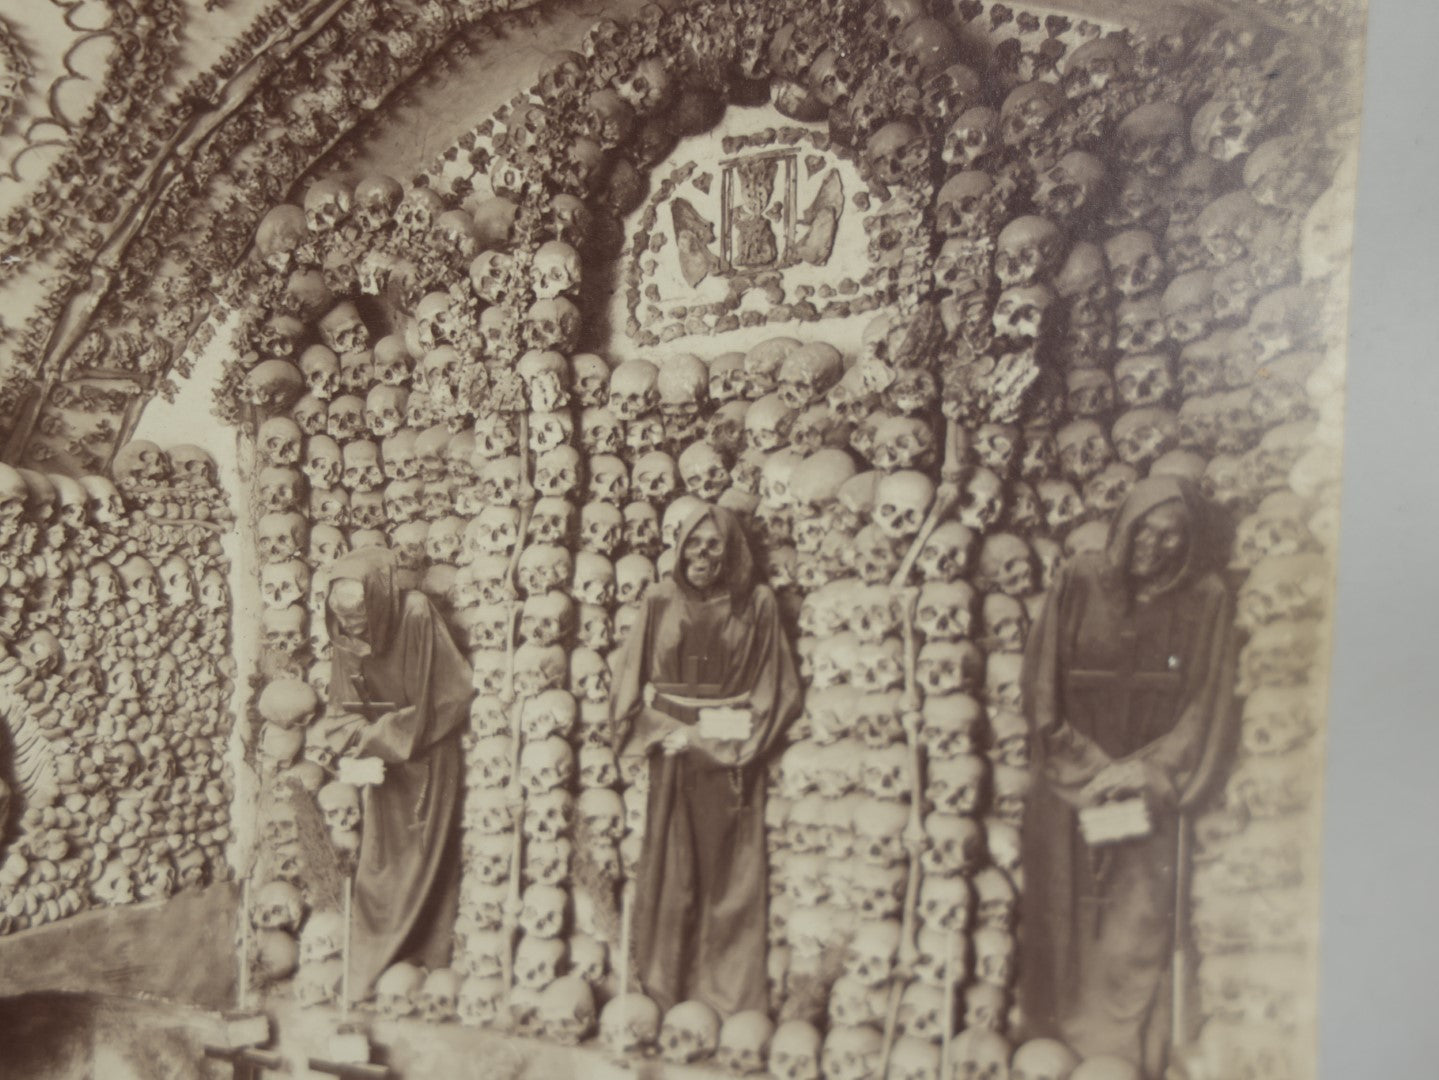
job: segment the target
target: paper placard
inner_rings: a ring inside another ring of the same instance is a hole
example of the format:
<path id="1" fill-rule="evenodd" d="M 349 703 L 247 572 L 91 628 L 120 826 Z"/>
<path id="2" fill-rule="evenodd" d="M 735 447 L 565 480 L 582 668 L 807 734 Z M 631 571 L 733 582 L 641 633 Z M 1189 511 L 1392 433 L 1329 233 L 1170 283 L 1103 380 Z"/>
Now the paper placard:
<path id="1" fill-rule="evenodd" d="M 1085 842 L 1092 846 L 1099 846 L 1141 838 L 1150 835 L 1152 825 L 1147 801 L 1142 796 L 1105 803 L 1080 810 L 1078 816 Z"/>
<path id="2" fill-rule="evenodd" d="M 340 758 L 338 777 L 341 782 L 359 786 L 371 786 L 380 784 L 384 777 L 384 768 L 381 759 L 374 757 Z"/>
<path id="3" fill-rule="evenodd" d="M 701 737 L 717 741 L 743 741 L 750 736 L 752 729 L 752 717 L 748 708 L 736 707 L 712 707 L 698 709 L 698 724 Z"/>

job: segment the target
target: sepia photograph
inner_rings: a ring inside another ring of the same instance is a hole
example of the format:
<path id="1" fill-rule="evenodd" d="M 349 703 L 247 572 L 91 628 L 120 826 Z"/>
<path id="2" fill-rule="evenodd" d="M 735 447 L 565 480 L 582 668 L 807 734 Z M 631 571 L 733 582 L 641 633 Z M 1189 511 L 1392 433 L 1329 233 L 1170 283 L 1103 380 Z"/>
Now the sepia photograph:
<path id="1" fill-rule="evenodd" d="M 1318 1075 L 1321 847 L 1367 10 L 1361 0 L 605 0 L 13 0 L 0 4 L 0 1080 L 705 1080 L 1311 1080 Z"/>

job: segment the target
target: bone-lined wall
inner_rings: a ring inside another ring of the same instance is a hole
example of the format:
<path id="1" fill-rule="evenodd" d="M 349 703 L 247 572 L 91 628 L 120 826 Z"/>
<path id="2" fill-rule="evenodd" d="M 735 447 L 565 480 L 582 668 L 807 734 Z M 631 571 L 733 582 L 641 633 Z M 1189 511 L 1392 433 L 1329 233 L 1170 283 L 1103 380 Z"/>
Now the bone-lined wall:
<path id="1" fill-rule="evenodd" d="M 234 669 L 230 654 L 229 568 L 218 539 L 233 519 L 208 453 L 197 447 L 134 442 L 114 461 L 114 483 L 102 476 L 70 477 L 1 467 L 0 610 L 10 651 L 0 663 L 0 755 L 10 796 L 6 819 L 0 822 L 0 931 L 20 932 L 89 909 L 165 899 L 180 890 L 228 879 L 232 790 L 227 762 Z"/>
<path id="2" fill-rule="evenodd" d="M 977 1064 L 1010 1055 L 1020 821 L 1031 776 L 1018 684 L 1023 637 L 1062 559 L 1103 544 L 1109 516 L 1143 475 L 1186 475 L 1235 516 L 1245 738 L 1230 783 L 1195 828 L 1198 1019 L 1208 1021 L 1202 1054 L 1250 1054 L 1211 1067 L 1302 1074 L 1308 1016 L 1285 1013 L 1289 983 L 1312 980 L 1313 868 L 1290 854 L 1310 847 L 1316 713 L 1302 684 L 1323 654 L 1322 607 L 1336 487 L 1343 285 L 1318 238 L 1351 118 L 1326 87 L 1321 46 L 1264 24 L 1163 16 L 1130 25 L 979 2 L 936 15 L 901 0 L 868 8 L 732 10 L 716 3 L 598 23 L 584 44 L 416 177 L 324 175 L 266 214 L 227 292 L 243 323 L 216 405 L 253 443 L 249 517 L 264 604 L 250 752 L 262 782 L 250 895 L 256 977 L 316 1005 L 339 993 L 340 884 L 358 839 L 359 799 L 305 732 L 325 702 L 324 565 L 346 549 L 382 544 L 446 613 L 476 672 L 468 739 L 461 912 L 453 971 L 391 970 L 380 983 L 378 1007 L 577 1041 L 598 1025 L 611 1045 L 655 1043 L 668 1058 L 749 1062 L 768 1045 L 771 1070 L 796 1077 L 822 1058 L 828 1075 L 935 1073 L 953 985 L 957 1056 Z M 648 584 L 671 566 L 673 530 L 698 498 L 743 512 L 793 632 L 807 685 L 805 712 L 770 772 L 771 1017 L 718 1018 L 696 1003 L 664 1019 L 617 991 L 620 900 L 640 850 L 645 776 L 621 770 L 606 721 L 610 658 Z M 1256 923 L 1259 899 L 1284 915 Z"/>

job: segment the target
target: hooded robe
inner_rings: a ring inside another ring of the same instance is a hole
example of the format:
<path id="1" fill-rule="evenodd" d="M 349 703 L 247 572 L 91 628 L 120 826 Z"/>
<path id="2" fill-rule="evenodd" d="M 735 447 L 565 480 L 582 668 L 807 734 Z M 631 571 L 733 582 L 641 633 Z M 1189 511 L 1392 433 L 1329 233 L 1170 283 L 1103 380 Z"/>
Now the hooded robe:
<path id="1" fill-rule="evenodd" d="M 327 627 L 334 645 L 330 701 L 333 714 L 345 713 L 345 702 L 390 702 L 395 710 L 362 726 L 353 752 L 384 761 L 383 782 L 364 788 L 362 833 L 353 891 L 350 966 L 352 992 L 363 998 L 386 967 L 405 959 L 431 968 L 448 966 L 458 897 L 460 784 L 463 758 L 459 740 L 473 694 L 470 667 L 455 645 L 440 615 L 422 592 L 400 590 L 392 551 L 374 548 L 348 554 L 329 566 L 331 582 L 349 578 L 363 583 L 370 652 L 362 657 L 346 647 L 346 637 L 327 605 Z"/>
<path id="2" fill-rule="evenodd" d="M 1112 523 L 1106 551 L 1080 554 L 1062 569 L 1028 640 L 1023 680 L 1036 780 L 1023 823 L 1020 999 L 1031 1034 L 1060 1038 L 1085 1057 L 1102 1054 L 1121 1056 L 1158 1076 L 1167 1052 L 1170 1033 L 1178 836 L 1181 814 L 1195 805 L 1227 762 L 1233 735 L 1233 604 L 1224 583 L 1209 569 L 1225 552 L 1215 516 L 1192 484 L 1172 477 L 1153 477 L 1137 483 Z M 1081 835 L 1077 812 L 1088 804 L 1084 789 L 1108 764 L 1132 761 L 1143 765 L 1152 827 L 1146 837 L 1090 848 Z M 1187 546 L 1177 573 L 1144 596 L 1137 595 L 1128 573 L 1131 543 L 1141 519 L 1156 507 L 1178 501 L 1188 512 Z"/>
<path id="3" fill-rule="evenodd" d="M 757 581 L 755 562 L 737 517 L 723 508 L 703 507 L 682 524 L 673 574 L 650 589 L 615 665 L 610 709 L 620 753 L 649 756 L 647 819 L 637 879 L 632 929 L 636 976 L 644 989 L 664 1010 L 683 1000 L 702 999 L 723 1016 L 743 1010 L 767 1009 L 767 869 L 764 826 L 766 758 L 801 708 L 801 684 L 773 590 Z M 715 522 L 724 544 L 721 574 L 703 594 L 685 578 L 684 544 L 703 520 Z M 697 699 L 747 706 L 753 715 L 747 739 L 715 740 L 699 734 Z M 690 748 L 668 757 L 659 746 L 666 735 L 683 728 L 690 733 Z"/>

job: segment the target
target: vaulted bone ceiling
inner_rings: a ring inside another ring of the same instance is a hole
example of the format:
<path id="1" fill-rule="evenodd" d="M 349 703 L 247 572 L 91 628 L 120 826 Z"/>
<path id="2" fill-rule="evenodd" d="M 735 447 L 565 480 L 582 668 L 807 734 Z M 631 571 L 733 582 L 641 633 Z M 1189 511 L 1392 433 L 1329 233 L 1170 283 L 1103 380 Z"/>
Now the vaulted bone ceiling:
<path id="1" fill-rule="evenodd" d="M 402 177 L 429 164 L 464 131 L 519 89 L 533 84 L 547 53 L 577 46 L 599 10 L 550 7 L 495 13 L 488 4 L 380 3 L 375 0 L 293 0 L 280 4 L 147 0 L 109 18 L 91 4 L 66 5 L 59 23 L 41 4 L 6 23 L 0 67 L 31 71 L 13 96 L 0 142 L 6 177 L 0 184 L 0 296 L 0 424 L 5 457 L 68 472 L 101 468 L 155 392 L 170 396 L 212 331 L 205 325 L 215 288 L 246 249 L 257 218 L 309 176 L 387 171 Z M 1042 15 L 1134 26 L 1136 13 L 1108 3 L 1027 6 L 1036 28 Z M 1355 17 L 1338 4 L 1276 2 L 1246 11 L 1335 27 Z M 1151 9 L 1144 19 L 1211 18 L 1240 6 L 1195 1 Z M 973 25 L 995 40 L 1014 34 L 1011 9 L 975 3 Z M 364 62 L 381 72 L 363 99 L 336 90 Z M 54 406 L 55 389 L 89 396 L 78 418 Z M 625 18 L 642 6 L 635 0 L 605 6 L 603 13 Z M 248 145 L 258 139 L 279 150 L 263 163 Z M 258 176 L 248 189 L 237 185 L 247 167 Z M 42 153 L 25 141 L 34 136 L 45 143 Z"/>

